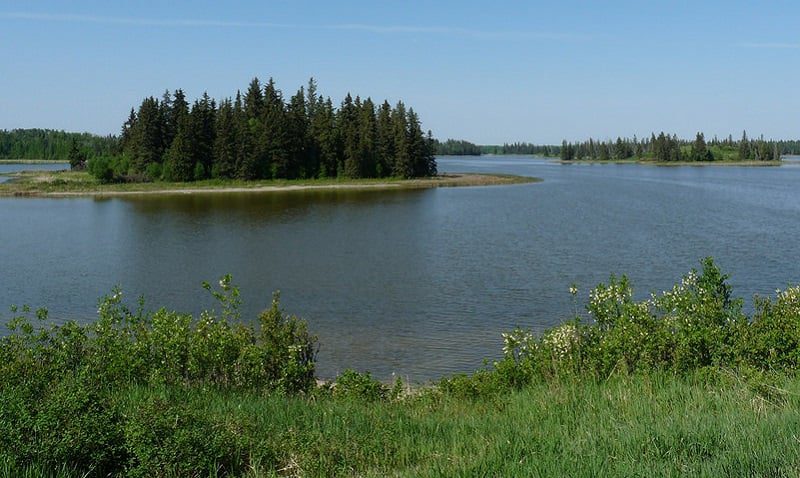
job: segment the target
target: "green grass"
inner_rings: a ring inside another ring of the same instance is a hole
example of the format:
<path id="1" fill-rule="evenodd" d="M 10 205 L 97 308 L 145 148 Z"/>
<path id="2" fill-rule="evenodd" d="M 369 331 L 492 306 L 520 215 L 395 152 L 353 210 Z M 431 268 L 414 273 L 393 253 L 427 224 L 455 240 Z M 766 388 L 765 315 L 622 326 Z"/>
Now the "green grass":
<path id="1" fill-rule="evenodd" d="M 155 397 L 206 416 L 216 431 L 224 430 L 238 460 L 237 474 L 248 476 L 406 476 L 410 477 L 491 476 L 640 476 L 644 477 L 711 476 L 800 476 L 800 448 L 797 435 L 800 422 L 800 379 L 786 379 L 778 399 L 767 399 L 736 379 L 727 380 L 708 380 L 704 377 L 677 378 L 669 375 L 618 377 L 606 382 L 549 382 L 480 402 L 443 396 L 434 392 L 396 402 L 363 403 L 320 396 L 313 399 L 194 389 L 132 388 L 120 396 L 124 414 L 133 415 L 139 405 Z M 68 470 L 56 470 L 50 475 L 40 468 L 28 465 L 28 476 L 69 476 Z M 0 463 L 0 475 L 25 476 L 24 470 Z M 166 470 L 162 476 L 179 476 Z"/>

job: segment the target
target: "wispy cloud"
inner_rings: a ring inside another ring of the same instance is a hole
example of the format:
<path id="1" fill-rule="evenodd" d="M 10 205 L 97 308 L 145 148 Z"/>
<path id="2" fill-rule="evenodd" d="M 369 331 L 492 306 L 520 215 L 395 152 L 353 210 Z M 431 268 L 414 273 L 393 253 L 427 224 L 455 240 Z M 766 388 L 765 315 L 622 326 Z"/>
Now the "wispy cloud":
<path id="1" fill-rule="evenodd" d="M 58 14 L 23 12 L 0 12 L 0 18 L 44 22 L 81 23 L 176 28 L 206 27 L 213 28 L 296 29 L 358 31 L 379 34 L 422 34 L 479 37 L 490 38 L 521 38 L 560 40 L 577 40 L 587 38 L 582 35 L 533 31 L 495 31 L 439 26 L 379 25 L 367 24 L 297 24 L 268 22 L 207 20 L 197 19 L 162 19 L 131 17 L 117 17 L 76 14 Z"/>
<path id="2" fill-rule="evenodd" d="M 746 48 L 769 49 L 800 49 L 800 43 L 792 43 L 770 42 L 748 42 L 746 43 L 742 43 L 739 45 Z"/>

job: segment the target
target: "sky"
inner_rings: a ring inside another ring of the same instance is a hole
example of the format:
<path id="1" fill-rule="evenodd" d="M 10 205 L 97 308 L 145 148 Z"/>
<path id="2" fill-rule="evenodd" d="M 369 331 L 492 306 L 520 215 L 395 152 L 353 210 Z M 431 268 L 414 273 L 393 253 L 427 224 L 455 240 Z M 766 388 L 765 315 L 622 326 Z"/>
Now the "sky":
<path id="1" fill-rule="evenodd" d="M 167 89 L 182 88 L 191 100 L 206 92 L 219 99 L 245 89 L 252 77 L 273 78 L 287 98 L 314 76 L 320 92 L 338 102 L 349 92 L 376 100 L 403 101 L 418 112 L 424 126 L 440 139 L 459 138 L 486 145 L 518 141 L 548 144 L 591 137 L 603 139 L 665 131 L 687 138 L 702 130 L 707 137 L 748 134 L 776 138 L 800 138 L 800 28 L 800 2 L 792 1 L 509 1 L 315 1 L 291 0 L 162 2 L 38 1 L 13 2 L 0 0 L 0 129 L 39 127 L 117 135 L 131 108 L 147 96 L 159 96 Z"/>

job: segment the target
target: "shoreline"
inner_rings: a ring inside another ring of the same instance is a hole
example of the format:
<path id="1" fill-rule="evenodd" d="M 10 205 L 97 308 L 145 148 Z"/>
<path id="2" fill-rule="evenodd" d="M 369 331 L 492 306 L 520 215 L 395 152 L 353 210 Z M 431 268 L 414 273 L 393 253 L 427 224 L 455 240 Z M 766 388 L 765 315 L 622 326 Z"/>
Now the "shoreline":
<path id="1" fill-rule="evenodd" d="M 697 167 L 718 166 L 764 167 L 778 167 L 784 164 L 784 161 L 688 161 L 662 162 L 642 160 L 576 160 L 568 161 L 557 159 L 553 161 L 562 164 L 631 164 L 647 166 L 668 167 L 691 166 Z"/>
<path id="2" fill-rule="evenodd" d="M 129 183 L 100 185 L 84 184 L 78 180 L 62 179 L 63 174 L 47 172 L 32 172 L 13 175 L 11 180 L 0 184 L 0 197 L 108 197 L 160 195 L 213 194 L 230 193 L 263 193 L 338 190 L 385 190 L 426 189 L 442 187 L 464 187 L 509 185 L 541 182 L 541 178 L 496 174 L 471 174 L 467 173 L 445 174 L 431 178 L 418 178 L 405 180 L 391 179 L 321 180 L 273 181 L 256 181 L 250 184 L 235 180 L 211 184 L 205 183 Z"/>
<path id="3" fill-rule="evenodd" d="M 0 164 L 69 164 L 69 160 L 48 160 L 26 159 L 0 159 Z"/>

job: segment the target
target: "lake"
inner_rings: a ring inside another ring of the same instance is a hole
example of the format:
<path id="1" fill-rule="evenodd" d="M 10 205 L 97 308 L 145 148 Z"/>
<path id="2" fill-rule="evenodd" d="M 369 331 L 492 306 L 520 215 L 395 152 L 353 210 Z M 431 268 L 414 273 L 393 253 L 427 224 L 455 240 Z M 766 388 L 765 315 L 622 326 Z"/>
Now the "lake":
<path id="1" fill-rule="evenodd" d="M 9 163 L 0 163 L 0 183 L 4 182 L 12 178 L 4 174 L 23 170 L 36 171 L 44 170 L 49 171 L 53 171 L 69 169 L 69 164 L 65 163 L 43 163 L 31 164 Z"/>
<path id="2" fill-rule="evenodd" d="M 500 333 L 519 325 L 539 330 L 569 317 L 577 307 L 567 289 L 576 282 L 581 309 L 590 288 L 614 273 L 628 273 L 638 297 L 669 288 L 704 256 L 713 256 L 731 279 L 735 295 L 751 299 L 754 294 L 774 294 L 775 288 L 800 281 L 800 168 L 797 162 L 774 168 L 562 164 L 532 157 L 439 158 L 439 171 L 505 173 L 542 177 L 545 182 L 510 186 L 450 188 L 410 191 L 334 191 L 151 196 L 135 198 L 95 199 L 0 198 L 0 305 L 48 306 L 52 317 L 92 320 L 99 297 L 119 283 L 132 304 L 141 293 L 152 307 L 164 306 L 194 312 L 213 305 L 199 284 L 230 272 L 242 290 L 246 319 L 269 305 L 272 290 L 281 290 L 284 309 L 305 318 L 320 341 L 318 375 L 328 377 L 347 368 L 372 371 L 376 377 L 388 378 L 394 373 L 418 382 L 480 367 L 484 358 L 497 358 L 502 344 Z"/>

